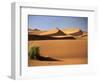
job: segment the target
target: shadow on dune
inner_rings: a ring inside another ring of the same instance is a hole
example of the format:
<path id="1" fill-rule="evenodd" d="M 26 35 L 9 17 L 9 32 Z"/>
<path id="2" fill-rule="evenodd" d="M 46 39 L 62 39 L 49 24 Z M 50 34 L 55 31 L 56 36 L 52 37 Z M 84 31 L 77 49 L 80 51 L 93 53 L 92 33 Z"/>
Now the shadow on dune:
<path id="1" fill-rule="evenodd" d="M 28 53 L 29 58 L 34 60 L 47 61 L 59 61 L 59 60 L 54 58 L 45 56 L 41 56 L 40 52 L 40 48 L 38 46 L 35 46 L 31 47 L 31 48 Z"/>
<path id="2" fill-rule="evenodd" d="M 45 61 L 61 61 L 50 57 L 38 56 L 36 60 Z"/>
<path id="3" fill-rule="evenodd" d="M 47 36 L 43 35 L 42 36 L 40 35 L 28 35 L 28 39 L 29 41 L 34 40 L 61 40 L 68 39 L 66 40 L 70 39 L 69 40 L 73 39 L 71 40 L 76 39 L 74 37 L 70 36 L 66 37 L 68 36 L 60 38 L 55 37 L 57 38 L 49 36 L 45 35 Z"/>

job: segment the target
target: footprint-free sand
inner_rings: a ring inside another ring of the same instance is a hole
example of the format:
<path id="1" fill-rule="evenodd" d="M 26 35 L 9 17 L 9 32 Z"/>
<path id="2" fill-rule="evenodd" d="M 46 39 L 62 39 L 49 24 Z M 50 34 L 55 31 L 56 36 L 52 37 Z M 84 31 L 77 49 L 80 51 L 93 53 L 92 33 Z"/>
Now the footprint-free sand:
<path id="1" fill-rule="evenodd" d="M 41 66 L 56 65 L 67 65 L 71 64 L 69 65 L 78 64 L 86 64 L 88 63 L 88 59 L 87 48 L 88 48 L 87 43 L 87 39 L 78 39 L 72 40 L 68 39 L 70 40 L 44 40 L 32 41 L 28 41 L 28 48 L 29 46 L 28 50 L 29 49 L 33 46 L 38 46 L 40 51 L 40 55 L 45 57 L 49 57 L 54 58 L 60 60 L 58 61 L 45 61 L 35 60 L 29 59 L 28 62 L 28 66 Z"/>

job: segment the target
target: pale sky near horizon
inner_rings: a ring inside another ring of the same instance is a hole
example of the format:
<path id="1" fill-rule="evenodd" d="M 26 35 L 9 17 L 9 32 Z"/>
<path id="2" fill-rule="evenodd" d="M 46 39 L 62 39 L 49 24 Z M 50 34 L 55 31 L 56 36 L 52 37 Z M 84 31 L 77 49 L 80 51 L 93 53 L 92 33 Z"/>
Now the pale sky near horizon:
<path id="1" fill-rule="evenodd" d="M 31 28 L 35 29 L 36 28 L 42 30 L 46 30 L 54 28 L 57 28 L 55 27 L 62 29 L 63 28 L 67 28 L 71 27 L 72 28 L 77 28 L 75 27 L 79 28 L 84 31 L 87 31 L 88 27 L 88 18 L 86 17 L 76 17 L 72 16 L 74 17 L 68 16 L 52 16 L 38 15 L 29 15 L 28 18 L 28 27 Z"/>

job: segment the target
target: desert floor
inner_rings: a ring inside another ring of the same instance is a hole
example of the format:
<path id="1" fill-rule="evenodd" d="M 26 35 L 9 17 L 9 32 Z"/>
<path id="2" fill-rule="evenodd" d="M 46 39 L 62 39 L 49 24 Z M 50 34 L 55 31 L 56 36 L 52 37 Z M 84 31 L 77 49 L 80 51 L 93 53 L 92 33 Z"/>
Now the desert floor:
<path id="1" fill-rule="evenodd" d="M 47 61 L 33 60 L 29 59 L 28 62 L 28 66 L 46 66 L 51 65 L 49 66 L 54 65 L 65 65 L 72 64 L 70 65 L 75 64 L 87 64 L 88 62 L 87 46 L 87 39 L 78 39 L 74 40 L 44 40 L 32 41 L 28 41 L 28 46 L 29 46 L 28 50 L 29 49 L 33 46 L 39 46 L 40 51 L 40 55 L 45 57 L 49 57 L 54 58 L 60 60 L 58 61 Z"/>
<path id="2" fill-rule="evenodd" d="M 67 65 L 80 64 L 87 64 L 87 62 L 88 62 L 86 57 L 82 57 L 84 58 L 64 58 L 59 61 L 45 61 L 33 60 L 29 60 L 29 62 L 28 66 L 43 66 L 56 65 Z"/>

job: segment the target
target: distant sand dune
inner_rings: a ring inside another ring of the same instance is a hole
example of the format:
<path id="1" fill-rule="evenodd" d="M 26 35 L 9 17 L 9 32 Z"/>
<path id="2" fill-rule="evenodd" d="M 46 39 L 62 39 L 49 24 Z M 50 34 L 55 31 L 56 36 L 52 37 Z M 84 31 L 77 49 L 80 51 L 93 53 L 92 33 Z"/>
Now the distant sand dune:
<path id="1" fill-rule="evenodd" d="M 54 28 L 56 29 L 52 29 L 47 31 L 43 31 L 36 29 L 29 31 L 29 35 L 28 36 L 29 40 L 49 40 L 62 39 L 76 39 L 82 37 L 86 37 L 87 36 L 87 32 L 84 32 L 78 28 L 68 28 L 64 29 Z"/>
<path id="2" fill-rule="evenodd" d="M 46 31 L 42 31 L 38 29 L 28 29 L 28 34 L 31 35 L 37 35 L 44 32 Z"/>
<path id="3" fill-rule="evenodd" d="M 83 33 L 79 28 L 64 28 L 66 29 L 62 29 L 62 30 L 65 34 L 77 36 L 80 35 L 84 34 Z"/>
<path id="4" fill-rule="evenodd" d="M 84 33 L 78 28 L 67 28 L 63 29 L 55 28 L 56 29 L 52 29 L 47 31 L 43 33 L 38 34 L 41 35 L 59 35 L 57 36 L 62 35 L 74 35 L 75 36 L 82 35 Z"/>
<path id="5" fill-rule="evenodd" d="M 49 30 L 46 32 L 38 34 L 41 35 L 46 35 L 53 36 L 53 35 L 57 36 L 62 35 L 66 35 L 64 32 L 57 28 Z"/>
<path id="6" fill-rule="evenodd" d="M 43 35 L 45 36 L 41 35 L 28 35 L 28 40 L 30 41 L 34 40 L 32 41 L 45 40 L 60 40 L 64 39 L 62 40 L 67 39 L 65 40 L 72 39 L 76 39 L 74 37 L 70 36 L 53 36 Z"/>

